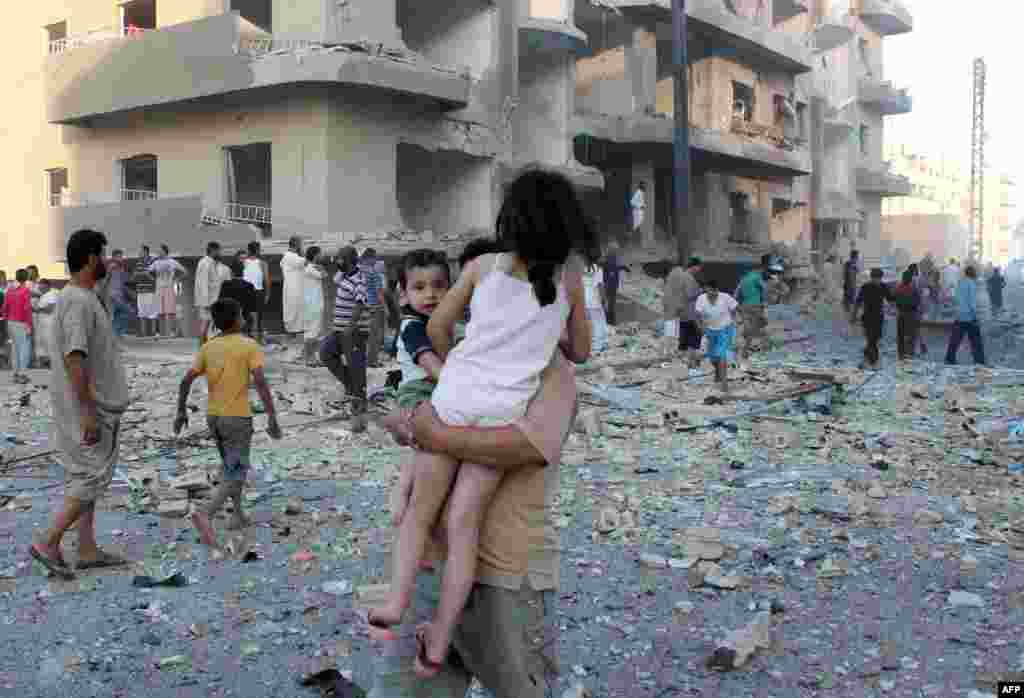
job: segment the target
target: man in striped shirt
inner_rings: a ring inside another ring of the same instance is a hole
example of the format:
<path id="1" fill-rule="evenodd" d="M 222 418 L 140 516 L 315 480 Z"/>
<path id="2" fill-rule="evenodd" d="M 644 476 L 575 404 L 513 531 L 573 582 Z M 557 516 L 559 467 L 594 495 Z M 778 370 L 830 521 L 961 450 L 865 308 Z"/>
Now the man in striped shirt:
<path id="1" fill-rule="evenodd" d="M 334 313 L 334 332 L 323 341 L 320 350 L 321 361 L 342 384 L 351 403 L 353 416 L 352 431 L 358 433 L 366 430 L 367 388 L 367 347 L 371 317 L 368 306 L 367 274 L 358 266 L 358 254 L 354 247 L 348 246 L 339 250 L 336 260 L 339 270 L 334 279 L 337 290 Z"/>
<path id="2" fill-rule="evenodd" d="M 382 295 L 385 291 L 382 271 L 383 261 L 378 259 L 374 248 L 366 248 L 359 262 L 359 267 L 366 277 L 367 283 L 367 312 L 369 316 L 369 332 L 367 354 L 368 366 L 373 367 L 379 367 L 378 356 L 383 345 L 387 315 L 387 308 Z"/>

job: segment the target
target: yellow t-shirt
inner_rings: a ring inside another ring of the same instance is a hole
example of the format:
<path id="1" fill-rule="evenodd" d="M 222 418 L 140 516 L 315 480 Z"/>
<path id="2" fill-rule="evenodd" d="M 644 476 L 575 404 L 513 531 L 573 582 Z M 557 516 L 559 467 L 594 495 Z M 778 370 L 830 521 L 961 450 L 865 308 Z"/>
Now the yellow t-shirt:
<path id="1" fill-rule="evenodd" d="M 253 340 L 239 333 L 218 336 L 206 343 L 196 356 L 193 369 L 196 373 L 206 376 L 209 394 L 207 411 L 210 416 L 251 417 L 249 398 L 250 372 L 264 366 L 264 357 L 261 347 Z"/>

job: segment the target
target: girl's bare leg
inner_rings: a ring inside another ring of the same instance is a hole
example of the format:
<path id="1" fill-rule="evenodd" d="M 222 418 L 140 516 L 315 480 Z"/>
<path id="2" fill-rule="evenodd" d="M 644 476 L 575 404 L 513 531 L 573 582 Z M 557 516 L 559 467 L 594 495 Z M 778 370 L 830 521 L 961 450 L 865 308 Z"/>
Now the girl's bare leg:
<path id="1" fill-rule="evenodd" d="M 480 533 L 485 514 L 502 478 L 501 472 L 480 465 L 464 463 L 460 468 L 449 506 L 449 514 L 447 522 L 448 554 L 444 574 L 439 605 L 434 621 L 425 627 L 426 656 L 430 662 L 442 663 L 447 654 L 452 635 L 475 581 Z"/>
<path id="2" fill-rule="evenodd" d="M 386 626 L 400 623 L 403 612 L 409 607 L 415 584 L 415 580 L 431 529 L 443 505 L 458 469 L 458 462 L 444 455 L 417 451 L 414 462 L 414 480 L 410 505 L 401 523 L 394 559 L 390 598 L 387 604 L 372 611 L 370 615 L 374 624 Z"/>
<path id="3" fill-rule="evenodd" d="M 412 412 L 403 408 L 392 412 L 378 419 L 379 425 L 389 433 L 398 445 L 407 446 L 413 442 L 412 433 L 409 421 Z"/>

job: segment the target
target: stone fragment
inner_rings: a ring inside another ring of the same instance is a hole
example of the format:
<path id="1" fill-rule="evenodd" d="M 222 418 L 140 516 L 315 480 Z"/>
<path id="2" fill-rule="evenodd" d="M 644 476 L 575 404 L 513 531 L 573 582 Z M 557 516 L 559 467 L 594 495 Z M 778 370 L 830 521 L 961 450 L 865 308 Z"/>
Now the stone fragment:
<path id="1" fill-rule="evenodd" d="M 742 668 L 757 649 L 765 649 L 770 647 L 771 616 L 769 612 L 760 612 L 752 621 L 742 628 L 731 632 L 716 648 L 713 654 L 706 661 L 707 668 L 720 671 L 729 671 L 735 669 Z"/>
<path id="2" fill-rule="evenodd" d="M 647 553 L 642 553 L 639 558 L 640 564 L 645 567 L 663 569 L 668 567 L 668 561 L 665 557 Z"/>
<path id="3" fill-rule="evenodd" d="M 582 683 L 577 682 L 577 683 L 563 693 L 562 698 L 591 698 L 592 694 Z"/>
<path id="4" fill-rule="evenodd" d="M 950 591 L 948 602 L 951 606 L 958 607 L 963 606 L 981 608 L 984 606 L 984 601 L 979 595 L 972 593 L 959 590 Z"/>
<path id="5" fill-rule="evenodd" d="M 922 509 L 915 512 L 913 516 L 914 523 L 918 525 L 937 525 L 943 523 L 944 517 L 942 513 L 926 509 Z"/>
<path id="6" fill-rule="evenodd" d="M 183 517 L 188 513 L 190 505 L 188 499 L 178 499 L 180 500 L 162 501 L 158 510 L 158 514 L 162 516 L 175 517 Z"/>
<path id="7" fill-rule="evenodd" d="M 868 496 L 877 499 L 882 499 L 887 498 L 887 494 L 885 490 L 881 486 L 877 484 L 873 484 L 868 491 Z"/>
<path id="8" fill-rule="evenodd" d="M 603 534 L 608 534 L 616 530 L 620 524 L 620 517 L 618 512 L 614 509 L 605 507 L 600 511 L 596 525 L 598 531 Z"/>
<path id="9" fill-rule="evenodd" d="M 704 585 L 708 577 L 717 578 L 725 576 L 720 566 L 713 562 L 709 562 L 701 561 L 689 568 L 688 573 L 688 583 L 691 588 L 696 588 Z"/>
<path id="10" fill-rule="evenodd" d="M 201 490 L 210 489 L 211 486 L 208 475 L 204 472 L 197 472 L 175 478 L 169 481 L 169 488 L 176 490 L 194 491 Z"/>
<path id="11" fill-rule="evenodd" d="M 304 509 L 304 501 L 299 497 L 290 497 L 287 501 L 285 507 L 285 514 L 293 516 L 301 514 Z"/>
<path id="12" fill-rule="evenodd" d="M 960 567 L 961 573 L 968 574 L 972 574 L 977 571 L 978 563 L 977 558 L 971 555 L 964 555 L 960 561 Z"/>

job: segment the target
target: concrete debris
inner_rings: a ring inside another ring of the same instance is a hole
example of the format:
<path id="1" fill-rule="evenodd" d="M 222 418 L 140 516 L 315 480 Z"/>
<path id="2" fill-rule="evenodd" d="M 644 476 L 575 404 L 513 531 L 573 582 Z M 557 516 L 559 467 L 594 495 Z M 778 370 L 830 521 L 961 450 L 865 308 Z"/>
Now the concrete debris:
<path id="1" fill-rule="evenodd" d="M 285 508 L 285 514 L 291 516 L 296 516 L 300 514 L 304 511 L 304 505 L 303 500 L 299 497 L 290 497 L 286 503 Z"/>
<path id="2" fill-rule="evenodd" d="M 747 625 L 730 633 L 716 648 L 714 652 L 706 661 L 706 668 L 719 671 L 729 671 L 742 668 L 757 650 L 771 648 L 771 613 L 767 611 L 762 611 Z"/>
<path id="3" fill-rule="evenodd" d="M 954 607 L 971 607 L 980 608 L 984 607 L 984 600 L 977 594 L 960 590 L 954 590 L 949 593 L 948 604 Z"/>
<path id="4" fill-rule="evenodd" d="M 941 524 L 944 520 L 944 515 L 940 512 L 924 509 L 915 512 L 913 516 L 914 523 L 920 525 L 936 525 Z"/>

